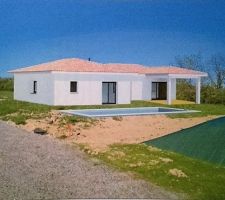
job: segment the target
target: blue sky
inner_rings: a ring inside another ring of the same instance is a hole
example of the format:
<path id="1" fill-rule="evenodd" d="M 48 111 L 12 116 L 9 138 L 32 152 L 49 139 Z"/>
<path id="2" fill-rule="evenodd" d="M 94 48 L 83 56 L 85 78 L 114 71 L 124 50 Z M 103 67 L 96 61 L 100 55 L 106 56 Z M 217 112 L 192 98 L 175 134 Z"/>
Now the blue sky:
<path id="1" fill-rule="evenodd" d="M 86 59 L 90 56 L 93 61 L 104 62 L 138 63 L 146 65 L 167 65 L 172 63 L 175 56 L 196 53 L 201 53 L 203 57 L 207 57 L 212 54 L 219 53 L 225 54 L 225 1 L 189 0 L 75 0 L 0 0 L 0 76 L 7 76 L 6 71 L 23 66 L 27 66 L 58 59 L 72 57 L 77 57 Z"/>

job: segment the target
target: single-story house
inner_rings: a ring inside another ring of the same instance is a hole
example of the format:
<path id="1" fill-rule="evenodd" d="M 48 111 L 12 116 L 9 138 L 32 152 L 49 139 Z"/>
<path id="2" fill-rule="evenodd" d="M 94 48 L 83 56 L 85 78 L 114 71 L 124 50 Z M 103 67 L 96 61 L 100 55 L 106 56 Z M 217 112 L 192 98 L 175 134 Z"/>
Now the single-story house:
<path id="1" fill-rule="evenodd" d="M 103 64 L 90 61 L 73 58 L 68 58 L 24 68 L 17 69 L 9 72 L 14 73 L 14 99 L 24 101 L 50 105 L 90 105 L 113 104 L 128 104 L 133 100 L 151 100 L 156 99 L 167 100 L 167 104 L 171 104 L 172 100 L 176 99 L 176 79 L 194 79 L 196 83 L 196 103 L 199 104 L 200 102 L 201 77 L 207 76 L 207 73 L 171 66 L 153 67 L 134 64 L 119 64 L 113 63 L 107 64 Z"/>

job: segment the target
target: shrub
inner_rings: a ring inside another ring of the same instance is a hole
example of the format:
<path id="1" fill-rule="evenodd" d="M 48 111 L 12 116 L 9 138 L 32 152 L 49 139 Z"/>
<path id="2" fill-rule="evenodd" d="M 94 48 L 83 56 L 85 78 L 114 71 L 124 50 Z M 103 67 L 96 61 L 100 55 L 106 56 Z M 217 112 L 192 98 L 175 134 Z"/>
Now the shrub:
<path id="1" fill-rule="evenodd" d="M 0 90 L 3 91 L 13 91 L 13 79 L 11 78 L 0 78 Z"/>
<path id="2" fill-rule="evenodd" d="M 206 85 L 208 86 L 204 86 L 203 85 L 201 94 L 202 96 L 202 103 L 215 104 L 225 104 L 225 89 L 219 89 L 212 86 Z"/>
<path id="3" fill-rule="evenodd" d="M 74 125 L 78 123 L 82 123 L 86 124 L 85 126 L 94 124 L 94 123 L 98 121 L 95 119 L 90 118 L 86 117 L 76 116 L 68 116 L 66 115 L 62 117 L 60 123 L 63 125 L 70 123 L 70 124 L 74 124 Z"/>
<path id="4" fill-rule="evenodd" d="M 176 93 L 177 99 L 191 101 L 195 101 L 195 86 L 193 85 L 189 82 L 182 80 L 178 80 L 177 83 L 177 95 Z"/>
<path id="5" fill-rule="evenodd" d="M 209 85 L 202 85 L 201 90 L 201 101 L 202 103 L 211 104 L 225 104 L 225 88 L 221 88 L 219 89 L 213 86 Z M 195 96 L 196 92 L 195 89 L 195 85 L 190 83 L 191 82 L 183 81 L 182 80 L 177 82 L 177 99 L 180 99 L 190 101 L 195 101 Z"/>

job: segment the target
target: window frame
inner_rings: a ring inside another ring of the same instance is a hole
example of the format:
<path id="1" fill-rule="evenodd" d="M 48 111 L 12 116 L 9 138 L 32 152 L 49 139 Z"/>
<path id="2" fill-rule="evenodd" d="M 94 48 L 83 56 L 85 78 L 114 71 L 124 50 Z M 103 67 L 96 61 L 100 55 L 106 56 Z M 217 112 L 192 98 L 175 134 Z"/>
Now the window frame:
<path id="1" fill-rule="evenodd" d="M 37 81 L 33 81 L 33 89 L 32 94 L 37 94 Z"/>
<path id="2" fill-rule="evenodd" d="M 70 93 L 78 93 L 78 82 L 76 81 L 70 81 Z M 75 91 L 72 91 L 72 87 L 73 89 L 72 84 L 75 83 Z"/>

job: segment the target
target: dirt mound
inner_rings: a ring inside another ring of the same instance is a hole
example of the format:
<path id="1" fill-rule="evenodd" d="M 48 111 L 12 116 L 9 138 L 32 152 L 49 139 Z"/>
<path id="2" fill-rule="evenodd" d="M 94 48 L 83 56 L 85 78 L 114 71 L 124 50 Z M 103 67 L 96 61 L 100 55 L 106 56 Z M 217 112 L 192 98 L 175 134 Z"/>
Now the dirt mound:
<path id="1" fill-rule="evenodd" d="M 164 115 L 144 116 L 135 116 L 123 117 L 122 119 L 116 120 L 113 118 L 106 118 L 99 120 L 93 122 L 90 118 L 88 119 L 80 119 L 78 116 L 77 118 L 73 116 L 72 120 L 66 116 L 56 111 L 49 113 L 49 116 L 40 120 L 36 119 L 28 119 L 26 125 L 19 125 L 23 128 L 31 132 L 37 127 L 41 128 L 45 130 L 51 135 L 58 138 L 64 139 L 80 144 L 84 144 L 97 151 L 105 150 L 108 146 L 116 143 L 125 144 L 140 143 L 152 139 L 166 135 L 182 129 L 190 127 L 208 120 L 213 118 L 211 117 L 187 118 L 179 118 L 173 119 L 168 117 Z M 164 162 L 170 161 L 164 159 Z M 152 151 L 155 149 L 150 149 L 148 150 Z"/>

